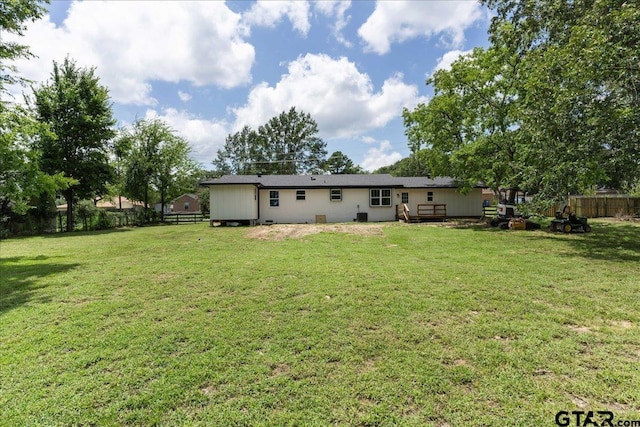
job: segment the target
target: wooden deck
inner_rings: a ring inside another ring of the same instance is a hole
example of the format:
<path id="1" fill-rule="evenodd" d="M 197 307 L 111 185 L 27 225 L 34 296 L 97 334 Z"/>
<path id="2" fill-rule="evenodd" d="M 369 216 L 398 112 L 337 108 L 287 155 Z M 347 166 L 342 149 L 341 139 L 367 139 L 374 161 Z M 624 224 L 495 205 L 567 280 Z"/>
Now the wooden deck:
<path id="1" fill-rule="evenodd" d="M 407 205 L 408 204 L 397 205 L 397 219 L 407 222 L 420 222 L 432 220 L 445 220 L 447 216 L 446 209 L 446 204 L 418 204 L 416 212 L 412 213 Z"/>

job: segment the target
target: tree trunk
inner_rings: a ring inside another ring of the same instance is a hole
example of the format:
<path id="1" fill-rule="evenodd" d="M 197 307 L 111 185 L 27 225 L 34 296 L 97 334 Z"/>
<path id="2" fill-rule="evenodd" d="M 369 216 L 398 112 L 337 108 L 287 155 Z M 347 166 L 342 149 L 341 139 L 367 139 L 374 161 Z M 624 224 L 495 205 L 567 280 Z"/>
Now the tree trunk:
<path id="1" fill-rule="evenodd" d="M 65 199 L 67 203 L 67 218 L 66 231 L 69 232 L 73 231 L 74 227 L 73 206 L 73 188 L 68 188 L 65 192 Z"/>
<path id="2" fill-rule="evenodd" d="M 163 223 L 164 223 L 164 219 L 165 201 L 165 195 L 162 191 L 161 193 L 161 205 L 160 218 L 160 222 Z"/>
<path id="3" fill-rule="evenodd" d="M 144 194 L 144 219 L 145 223 L 148 222 L 148 214 L 149 216 L 148 207 L 148 187 L 145 187 Z"/>

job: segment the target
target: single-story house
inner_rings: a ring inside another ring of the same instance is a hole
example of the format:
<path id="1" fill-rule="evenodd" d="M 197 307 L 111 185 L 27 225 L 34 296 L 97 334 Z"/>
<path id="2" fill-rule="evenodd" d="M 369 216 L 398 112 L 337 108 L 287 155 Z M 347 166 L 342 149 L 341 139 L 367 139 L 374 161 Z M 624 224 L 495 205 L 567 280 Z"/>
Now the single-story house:
<path id="1" fill-rule="evenodd" d="M 193 213 L 201 211 L 199 199 L 197 195 L 192 193 L 188 193 L 180 196 L 175 199 L 171 202 L 171 212 L 176 213 Z"/>
<path id="2" fill-rule="evenodd" d="M 394 177 L 388 174 L 355 174 L 351 175 L 225 175 L 219 178 L 204 180 L 200 184 L 210 189 L 210 222 L 235 222 L 253 224 L 373 221 L 391 221 L 408 218 L 417 219 L 464 217 L 480 217 L 482 213 L 482 187 L 479 185 L 467 194 L 460 193 L 452 178 Z"/>
<path id="3" fill-rule="evenodd" d="M 96 207 L 107 210 L 112 211 L 116 211 L 121 209 L 123 210 L 127 210 L 144 209 L 144 204 L 139 201 L 133 201 L 123 196 L 117 196 L 107 199 L 103 199 L 97 202 Z"/>

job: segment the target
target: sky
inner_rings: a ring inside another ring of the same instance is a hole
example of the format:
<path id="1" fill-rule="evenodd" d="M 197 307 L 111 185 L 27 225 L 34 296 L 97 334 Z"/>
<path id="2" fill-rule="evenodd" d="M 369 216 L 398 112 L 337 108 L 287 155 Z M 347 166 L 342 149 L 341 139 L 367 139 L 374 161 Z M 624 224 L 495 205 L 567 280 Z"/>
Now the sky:
<path id="1" fill-rule="evenodd" d="M 157 117 L 165 121 L 190 144 L 192 158 L 208 170 L 227 136 L 247 125 L 256 130 L 271 118 L 292 107 L 309 114 L 318 123 L 319 135 L 326 143 L 328 152 L 341 151 L 366 170 L 372 171 L 409 155 L 402 119 L 403 108 L 413 109 L 420 103 L 427 103 L 433 93 L 425 81 L 436 69 L 448 67 L 456 58 L 474 48 L 488 46 L 487 31 L 490 21 L 490 13 L 475 1 L 290 1 L 73 1 L 51 0 L 46 17 L 30 25 L 19 42 L 29 46 L 36 59 L 15 61 L 19 73 L 39 84 L 49 80 L 54 62 L 62 62 L 67 56 L 82 67 L 94 67 L 101 84 L 108 87 L 118 128 L 128 126 L 137 119 Z M 13 87 L 16 97 L 24 89 Z"/>

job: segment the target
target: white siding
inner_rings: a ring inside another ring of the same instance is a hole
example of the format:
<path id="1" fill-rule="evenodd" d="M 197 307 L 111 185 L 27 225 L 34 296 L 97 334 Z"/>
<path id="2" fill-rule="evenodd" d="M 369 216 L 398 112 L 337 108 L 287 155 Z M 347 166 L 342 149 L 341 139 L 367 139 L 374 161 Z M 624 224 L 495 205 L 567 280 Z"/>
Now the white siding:
<path id="1" fill-rule="evenodd" d="M 364 188 L 342 188 L 342 201 L 330 201 L 330 188 L 322 189 L 300 189 L 279 189 L 259 190 L 260 223 L 315 223 L 317 215 L 325 215 L 327 223 L 344 222 L 351 222 L 355 220 L 358 212 L 367 212 L 369 221 L 393 221 L 395 217 L 395 191 L 392 190 L 392 207 L 369 207 L 369 189 Z M 270 207 L 269 191 L 279 190 L 279 207 Z M 305 200 L 296 200 L 296 190 L 305 190 Z"/>
<path id="2" fill-rule="evenodd" d="M 448 217 L 480 217 L 482 214 L 482 190 L 479 188 L 475 188 L 466 195 L 461 194 L 457 189 L 427 188 L 422 188 L 418 189 L 398 189 L 396 193 L 409 192 L 409 208 L 412 215 L 416 213 L 418 204 L 446 204 L 446 212 Z M 427 198 L 428 192 L 433 192 L 433 200 L 428 202 Z"/>
<path id="3" fill-rule="evenodd" d="M 252 185 L 220 185 L 220 186 L 210 186 L 210 220 L 258 220 L 257 188 Z"/>
<path id="4" fill-rule="evenodd" d="M 401 194 L 405 192 L 409 193 L 409 206 L 412 214 L 417 213 L 417 204 L 436 203 L 445 203 L 448 217 L 479 217 L 482 213 L 482 189 L 474 189 L 466 195 L 459 193 L 457 189 L 427 188 L 403 188 L 391 189 L 391 207 L 369 207 L 369 188 L 342 188 L 342 201 L 330 201 L 330 189 L 258 189 L 253 185 L 220 185 L 210 187 L 210 219 L 215 220 L 256 220 L 260 223 L 316 223 L 316 215 L 324 215 L 328 223 L 355 221 L 358 212 L 367 213 L 369 222 L 388 221 L 395 221 L 396 205 L 401 204 Z M 273 190 L 279 191 L 279 207 L 270 207 L 269 192 Z M 296 190 L 305 190 L 305 200 L 296 200 Z M 429 191 L 433 192 L 433 201 L 427 201 L 427 195 Z"/>

